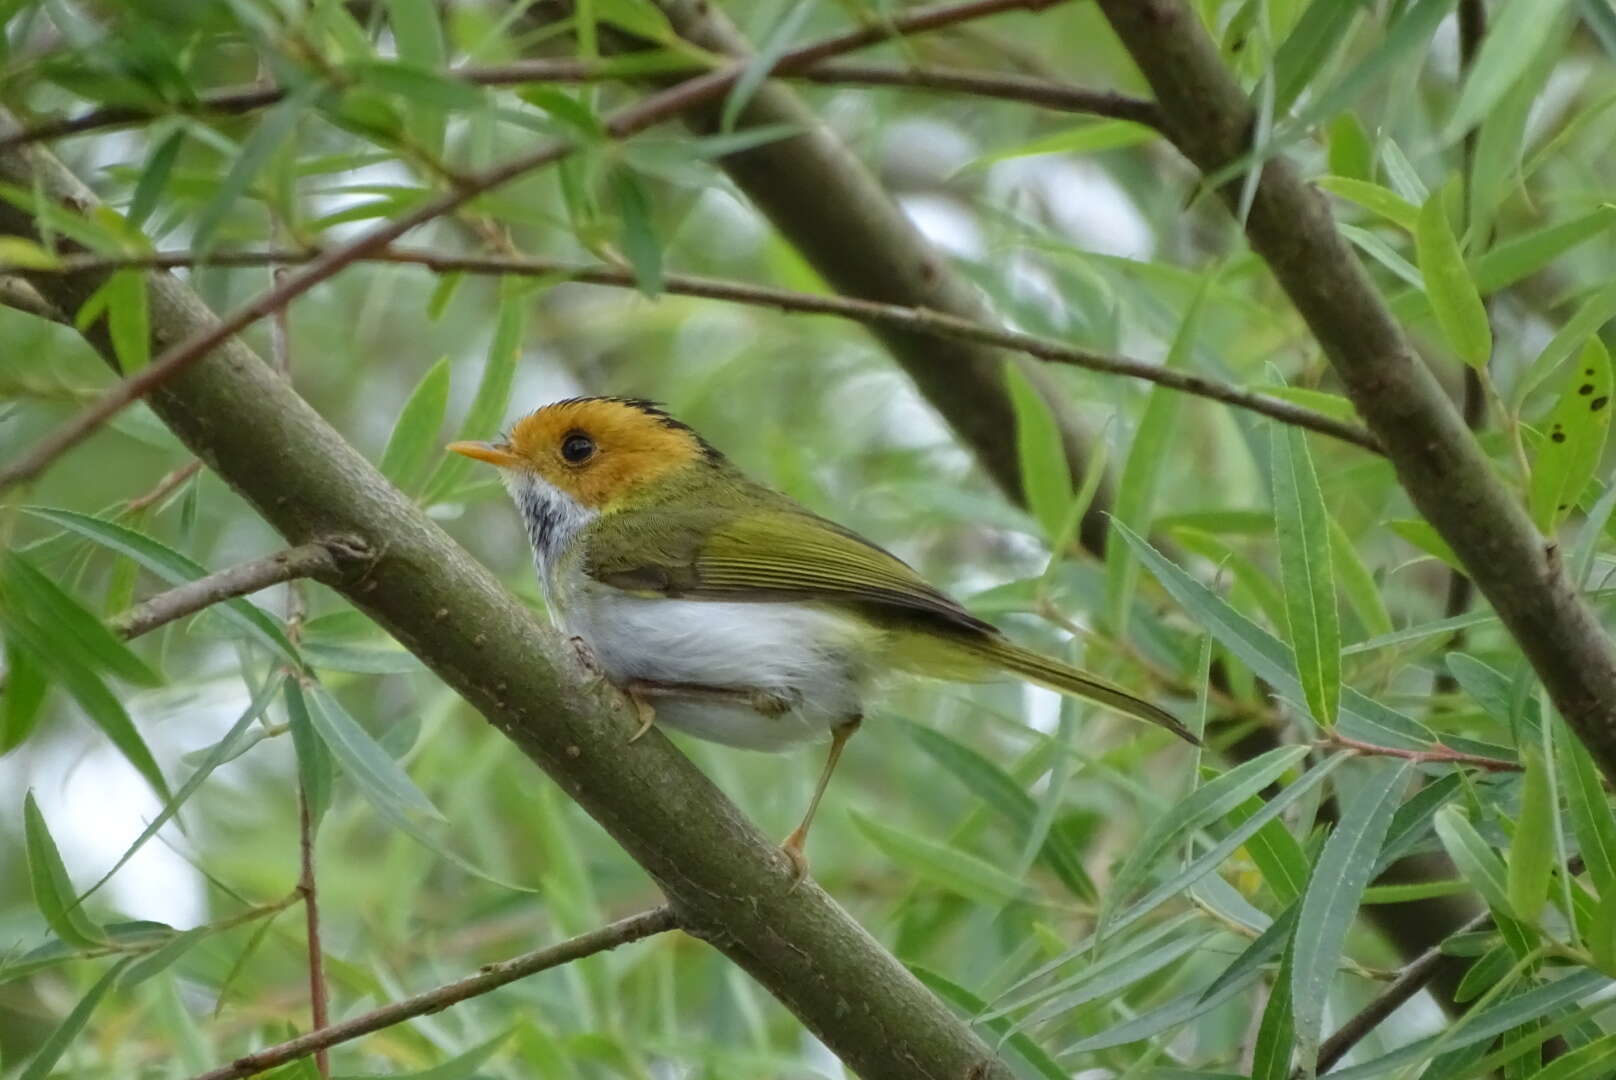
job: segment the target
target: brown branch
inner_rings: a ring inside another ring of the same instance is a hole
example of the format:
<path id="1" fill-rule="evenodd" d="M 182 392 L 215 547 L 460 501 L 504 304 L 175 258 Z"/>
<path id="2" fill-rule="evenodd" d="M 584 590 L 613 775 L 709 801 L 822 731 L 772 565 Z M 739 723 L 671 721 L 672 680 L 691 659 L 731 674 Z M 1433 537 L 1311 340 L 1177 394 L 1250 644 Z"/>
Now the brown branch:
<path id="1" fill-rule="evenodd" d="M 310 994 L 311 1019 L 315 1032 L 329 1027 L 329 996 L 324 971 L 317 884 L 315 875 L 314 832 L 307 791 L 300 782 L 298 796 L 300 873 L 297 890 L 302 899 L 304 908 Z M 330 1080 L 330 1068 L 326 1046 L 315 1046 L 313 1052 L 317 1071 L 321 1077 Z"/>
<path id="2" fill-rule="evenodd" d="M 1390 984 L 1321 1044 L 1315 1071 L 1322 1076 L 1360 1041 L 1399 1008 L 1431 983 L 1447 959 L 1440 946 L 1435 945 L 1404 967 Z M 1455 930 L 1455 934 L 1470 933 L 1485 929 L 1491 922 L 1491 914 L 1483 912 Z M 1302 1072 L 1298 1069 L 1292 1076 L 1292 1080 L 1300 1080 Z"/>
<path id="3" fill-rule="evenodd" d="M 671 906 L 664 905 L 512 959 L 486 965 L 477 973 L 331 1026 L 324 1026 L 279 1044 L 239 1057 L 229 1065 L 200 1074 L 192 1080 L 239 1080 L 418 1016 L 431 1014 L 539 972 L 677 928 L 678 922 Z"/>
<path id="4" fill-rule="evenodd" d="M 198 612 L 216 603 L 255 592 L 273 585 L 298 579 L 334 573 L 338 565 L 329 543 L 315 542 L 287 549 L 265 557 L 225 569 L 160 593 L 112 619 L 110 624 L 123 637 L 132 639 L 175 620 Z"/>
<path id="5" fill-rule="evenodd" d="M 238 310 L 164 351 L 141 371 L 109 388 L 88 408 L 46 436 L 30 452 L 0 472 L 0 491 L 35 478 L 62 454 L 79 444 L 111 417 L 231 337 L 331 277 L 358 259 L 382 248 L 409 231 L 449 213 L 482 194 L 573 153 L 577 144 L 558 140 L 465 179 L 464 183 L 404 214 L 372 227 L 346 244 L 328 250 Z M 961 4 L 912 9 L 882 24 L 843 33 L 781 53 L 769 70 L 795 71 L 834 55 L 873 44 L 894 35 L 917 33 L 1008 10 L 1048 7 L 1048 0 L 970 0 Z M 604 124 L 604 135 L 620 140 L 723 96 L 751 66 L 750 61 L 732 61 L 717 69 L 679 83 L 614 113 Z"/>
<path id="6" fill-rule="evenodd" d="M 1378 442 L 1363 428 L 1277 398 L 1241 389 L 1233 384 L 1134 359 L 1089 351 L 1047 338 L 1001 328 L 940 312 L 827 294 L 810 294 L 693 275 L 665 274 L 663 285 L 667 293 L 725 301 L 784 311 L 838 317 L 871 325 L 889 326 L 939 337 L 976 342 L 1023 353 L 1049 362 L 1138 379 L 1268 416 L 1281 422 L 1312 430 L 1378 453 Z M 388 247 L 353 260 L 423 266 L 435 272 L 538 276 L 563 275 L 573 282 L 637 289 L 639 282 L 632 270 L 546 257 L 443 255 L 429 250 Z M 133 267 L 172 268 L 208 265 L 237 267 L 312 262 L 326 253 L 316 250 L 221 252 L 198 258 L 187 253 L 160 253 L 119 258 L 71 257 L 49 273 L 103 271 Z"/>
<path id="7" fill-rule="evenodd" d="M 960 68 L 869 63 L 825 62 L 795 72 L 779 73 L 784 77 L 822 85 L 891 86 L 930 90 L 1027 104 L 1050 110 L 1126 120 L 1157 128 L 1160 120 L 1153 102 L 1113 91 L 1096 90 L 1051 79 L 1008 73 Z M 0 149 L 147 122 L 166 115 L 239 116 L 283 101 L 288 91 L 278 86 L 248 85 L 222 88 L 200 96 L 193 102 L 176 104 L 170 112 L 127 106 L 98 107 L 73 117 L 46 121 L 0 137 Z M 586 83 L 626 78 L 630 71 L 622 64 L 607 60 L 544 58 L 487 66 L 465 66 L 444 72 L 444 76 L 480 86 L 515 86 L 537 83 Z M 688 75 L 712 69 L 695 59 L 674 58 L 660 73 Z M 644 76 L 644 68 L 635 66 L 631 74 Z"/>
<path id="8" fill-rule="evenodd" d="M 202 469 L 202 461 L 193 460 L 168 473 L 149 491 L 128 501 L 123 509 L 127 512 L 132 513 L 141 511 L 165 498 Z"/>
<path id="9" fill-rule="evenodd" d="M 1349 749 L 1361 754 L 1394 757 L 1417 763 L 1432 763 L 1466 765 L 1490 771 L 1520 771 L 1524 768 L 1520 763 L 1462 752 L 1440 745 L 1428 750 L 1417 750 L 1379 745 L 1360 741 L 1333 731 L 1313 744 L 1319 747 L 1336 747 Z"/>
<path id="10" fill-rule="evenodd" d="M 1432 372 L 1418 355 L 1334 221 L 1329 206 L 1281 154 L 1267 160 L 1243 226 L 1253 249 L 1261 255 L 1311 329 L 1355 405 L 1384 448 L 1412 502 L 1454 551 L 1534 668 L 1556 707 L 1589 749 L 1607 777 L 1616 779 L 1616 649 L 1566 576 L 1555 546 L 1539 533 L 1516 495 L 1506 487 Z M 1170 139 L 1206 175 L 1215 175 L 1248 153 L 1255 120 L 1251 104 L 1195 12 L 1179 0 L 1098 0 L 1103 12 L 1155 92 Z M 1238 208 L 1244 178 L 1237 177 L 1219 189 L 1223 198 Z"/>

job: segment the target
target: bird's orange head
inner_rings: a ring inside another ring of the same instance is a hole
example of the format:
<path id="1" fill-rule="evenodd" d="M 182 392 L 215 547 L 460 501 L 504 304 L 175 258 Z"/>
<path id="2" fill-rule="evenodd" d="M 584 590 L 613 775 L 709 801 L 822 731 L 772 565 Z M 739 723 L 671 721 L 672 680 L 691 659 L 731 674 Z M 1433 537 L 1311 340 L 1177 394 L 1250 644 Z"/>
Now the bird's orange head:
<path id="1" fill-rule="evenodd" d="M 544 406 L 515 423 L 507 435 L 494 442 L 454 442 L 446 449 L 505 469 L 529 472 L 586 508 L 605 511 L 629 501 L 683 470 L 705 461 L 722 460 L 717 451 L 694 431 L 647 400 L 613 397 L 588 397 L 564 400 Z"/>

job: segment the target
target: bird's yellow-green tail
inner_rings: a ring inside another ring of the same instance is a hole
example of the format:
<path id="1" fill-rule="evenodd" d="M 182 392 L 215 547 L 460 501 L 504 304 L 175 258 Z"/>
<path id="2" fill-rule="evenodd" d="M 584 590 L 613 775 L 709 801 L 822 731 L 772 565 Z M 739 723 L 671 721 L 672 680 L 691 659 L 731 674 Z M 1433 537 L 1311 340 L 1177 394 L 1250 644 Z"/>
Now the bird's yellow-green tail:
<path id="1" fill-rule="evenodd" d="M 1169 713 L 1107 680 L 1019 646 L 1002 637 L 971 644 L 971 650 L 988 663 L 1040 686 L 1097 703 L 1132 717 L 1162 726 L 1192 744 L 1199 745 L 1201 741 Z"/>

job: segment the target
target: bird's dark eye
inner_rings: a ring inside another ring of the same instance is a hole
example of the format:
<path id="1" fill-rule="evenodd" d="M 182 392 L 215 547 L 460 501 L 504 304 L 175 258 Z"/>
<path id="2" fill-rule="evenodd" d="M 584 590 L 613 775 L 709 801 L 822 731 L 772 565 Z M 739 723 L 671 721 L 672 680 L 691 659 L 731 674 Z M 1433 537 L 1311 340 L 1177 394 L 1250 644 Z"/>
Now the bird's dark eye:
<path id="1" fill-rule="evenodd" d="M 574 432 L 567 435 L 563 440 L 561 446 L 561 454 L 568 463 L 575 464 L 581 464 L 592 456 L 596 448 L 594 441 L 587 435 L 578 432 Z"/>

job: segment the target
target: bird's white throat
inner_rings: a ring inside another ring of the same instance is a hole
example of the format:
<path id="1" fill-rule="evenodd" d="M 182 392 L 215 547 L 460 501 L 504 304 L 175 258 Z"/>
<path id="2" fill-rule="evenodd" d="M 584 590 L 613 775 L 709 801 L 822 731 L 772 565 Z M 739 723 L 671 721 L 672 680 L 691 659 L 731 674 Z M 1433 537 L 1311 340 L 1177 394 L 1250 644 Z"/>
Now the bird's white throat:
<path id="1" fill-rule="evenodd" d="M 548 593 L 552 586 L 551 574 L 558 561 L 582 528 L 597 516 L 599 512 L 583 506 L 570 496 L 533 474 L 518 469 L 504 469 L 501 477 L 518 508 L 531 542 L 538 571 Z"/>

